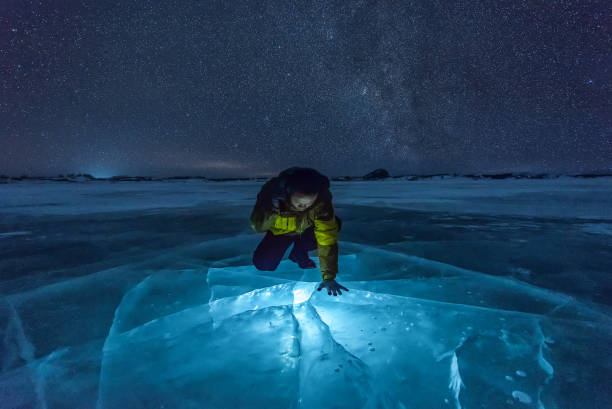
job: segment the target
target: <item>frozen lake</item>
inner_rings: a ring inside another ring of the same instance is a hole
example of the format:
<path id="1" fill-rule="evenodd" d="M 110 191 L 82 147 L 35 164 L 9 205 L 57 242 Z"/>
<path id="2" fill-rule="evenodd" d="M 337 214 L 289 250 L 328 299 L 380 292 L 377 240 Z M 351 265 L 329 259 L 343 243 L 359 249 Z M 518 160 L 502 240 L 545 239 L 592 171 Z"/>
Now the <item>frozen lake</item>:
<path id="1" fill-rule="evenodd" d="M 532 180 L 479 180 L 459 179 L 408 181 L 403 180 L 330 182 L 337 215 L 342 219 L 338 282 L 351 290 L 336 298 L 314 290 L 321 276 L 318 269 L 302 270 L 285 257 L 276 271 L 257 271 L 252 265 L 252 253 L 263 236 L 249 228 L 249 215 L 263 181 L 209 182 L 202 181 L 53 183 L 32 181 L 0 185 L 0 331 L 0 408 L 353 408 L 612 408 L 609 380 L 612 376 L 612 178 Z M 309 254 L 318 263 L 315 250 Z"/>

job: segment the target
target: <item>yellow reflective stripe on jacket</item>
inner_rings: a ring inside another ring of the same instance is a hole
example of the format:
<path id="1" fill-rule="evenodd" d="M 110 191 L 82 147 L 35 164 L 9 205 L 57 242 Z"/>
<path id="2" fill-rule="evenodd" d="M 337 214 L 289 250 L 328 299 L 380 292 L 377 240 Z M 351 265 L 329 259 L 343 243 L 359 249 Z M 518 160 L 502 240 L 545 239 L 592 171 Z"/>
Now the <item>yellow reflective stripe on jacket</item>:
<path id="1" fill-rule="evenodd" d="M 295 217 L 287 217 L 279 216 L 275 221 L 274 227 L 278 229 L 293 231 L 296 229 L 296 222 Z"/>
<path id="2" fill-rule="evenodd" d="M 338 231 L 338 227 L 337 222 L 335 216 L 330 220 L 326 220 L 314 219 L 314 232 L 318 245 L 329 245 L 333 244 L 337 242 Z"/>

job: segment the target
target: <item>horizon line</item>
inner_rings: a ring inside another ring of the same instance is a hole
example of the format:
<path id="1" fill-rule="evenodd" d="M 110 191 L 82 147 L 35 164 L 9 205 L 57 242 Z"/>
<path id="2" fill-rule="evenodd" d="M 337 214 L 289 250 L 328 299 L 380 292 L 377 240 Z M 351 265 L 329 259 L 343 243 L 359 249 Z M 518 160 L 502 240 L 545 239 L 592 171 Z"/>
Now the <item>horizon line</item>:
<path id="1" fill-rule="evenodd" d="M 105 180 L 116 178 L 139 178 L 162 179 L 177 179 L 181 178 L 208 179 L 258 179 L 275 177 L 275 175 L 226 176 L 219 176 L 215 177 L 199 175 L 178 175 L 156 176 L 138 174 L 134 175 L 120 174 L 105 177 L 95 176 L 90 173 L 84 172 L 60 173 L 56 175 L 31 175 L 27 174 L 15 175 L 11 175 L 0 173 L 0 178 L 9 178 L 13 179 L 20 178 L 48 178 L 85 177 L 90 177 L 94 179 Z M 469 172 L 465 173 L 451 172 L 409 173 L 385 176 L 381 178 L 392 178 L 408 176 L 473 176 L 496 175 L 545 175 L 568 176 L 603 174 L 612 175 L 612 168 L 606 169 L 594 169 L 590 171 L 568 172 L 544 171 L 514 171 L 482 172 Z M 343 175 L 327 176 L 331 179 L 336 178 L 362 178 L 376 171 L 372 171 L 363 175 Z"/>

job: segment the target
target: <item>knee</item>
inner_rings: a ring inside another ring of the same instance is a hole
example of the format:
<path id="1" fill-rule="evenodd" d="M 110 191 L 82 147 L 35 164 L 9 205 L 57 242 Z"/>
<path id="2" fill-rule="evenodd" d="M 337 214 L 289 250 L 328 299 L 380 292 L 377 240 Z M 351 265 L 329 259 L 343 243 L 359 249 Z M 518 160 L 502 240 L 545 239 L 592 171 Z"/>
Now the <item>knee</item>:
<path id="1" fill-rule="evenodd" d="M 267 260 L 264 258 L 255 254 L 254 253 L 253 260 L 253 264 L 255 268 L 261 271 L 273 271 L 277 268 L 279 263 L 277 263 L 272 260 Z"/>

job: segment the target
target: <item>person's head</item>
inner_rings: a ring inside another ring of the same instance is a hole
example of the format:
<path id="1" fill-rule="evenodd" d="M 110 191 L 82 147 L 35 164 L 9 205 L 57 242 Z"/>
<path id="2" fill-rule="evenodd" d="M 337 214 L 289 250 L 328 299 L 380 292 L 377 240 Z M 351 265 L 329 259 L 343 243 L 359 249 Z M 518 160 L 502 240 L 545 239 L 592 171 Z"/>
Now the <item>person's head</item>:
<path id="1" fill-rule="evenodd" d="M 319 194 L 310 194 L 298 191 L 296 191 L 290 195 L 290 203 L 293 208 L 299 211 L 303 211 L 309 208 L 316 200 Z"/>
<path id="2" fill-rule="evenodd" d="M 325 185 L 326 178 L 312 168 L 298 168 L 293 170 L 287 179 L 286 186 L 291 206 L 297 210 L 302 211 L 310 207 L 316 200 L 319 194 Z"/>

